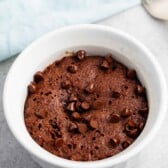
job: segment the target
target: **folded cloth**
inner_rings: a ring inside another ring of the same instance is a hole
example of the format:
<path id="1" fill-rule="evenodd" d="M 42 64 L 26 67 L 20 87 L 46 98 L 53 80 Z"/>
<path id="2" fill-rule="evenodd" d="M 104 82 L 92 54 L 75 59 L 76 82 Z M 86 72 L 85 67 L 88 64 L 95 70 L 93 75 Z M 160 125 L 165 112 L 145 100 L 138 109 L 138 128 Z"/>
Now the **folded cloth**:
<path id="1" fill-rule="evenodd" d="M 11 0 L 0 0 L 0 60 L 3 60 L 16 54 L 23 50 L 29 43 L 36 39 L 43 34 L 50 31 L 62 26 L 74 24 L 85 23 L 91 23 L 107 17 L 111 15 L 121 11 L 129 8 L 139 3 L 140 0 L 79 0 Z"/>

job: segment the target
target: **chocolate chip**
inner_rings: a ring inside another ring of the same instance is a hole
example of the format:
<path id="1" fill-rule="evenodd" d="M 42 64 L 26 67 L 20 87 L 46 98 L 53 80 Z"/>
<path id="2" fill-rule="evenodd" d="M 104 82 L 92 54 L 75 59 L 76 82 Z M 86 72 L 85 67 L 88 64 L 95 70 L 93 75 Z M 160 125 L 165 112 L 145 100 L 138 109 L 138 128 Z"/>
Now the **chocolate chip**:
<path id="1" fill-rule="evenodd" d="M 113 91 L 112 93 L 112 97 L 115 98 L 119 98 L 120 97 L 120 93 L 116 91 Z"/>
<path id="2" fill-rule="evenodd" d="M 44 109 L 43 111 L 35 111 L 34 113 L 38 118 L 42 119 L 46 117 L 47 113 Z"/>
<path id="3" fill-rule="evenodd" d="M 81 124 L 78 124 L 78 131 L 83 134 L 87 132 L 87 125 L 83 123 L 79 123 Z"/>
<path id="4" fill-rule="evenodd" d="M 131 114 L 132 113 L 130 109 L 126 108 L 125 107 L 121 113 L 121 116 L 124 117 L 129 117 Z"/>
<path id="5" fill-rule="evenodd" d="M 144 86 L 143 88 L 142 86 L 138 84 L 135 89 L 136 94 L 141 95 L 143 95 L 145 92 Z"/>
<path id="6" fill-rule="evenodd" d="M 103 61 L 100 66 L 100 67 L 102 70 L 106 70 L 109 69 L 110 65 L 109 67 L 109 64 L 107 60 L 103 60 Z"/>
<path id="7" fill-rule="evenodd" d="M 67 89 L 67 93 L 70 94 L 71 94 L 73 90 L 71 86 L 70 88 Z"/>
<path id="8" fill-rule="evenodd" d="M 63 139 L 60 138 L 55 141 L 55 146 L 58 148 L 62 146 L 64 142 Z"/>
<path id="9" fill-rule="evenodd" d="M 126 131 L 128 131 L 137 127 L 137 125 L 133 120 L 129 120 L 126 124 Z"/>
<path id="10" fill-rule="evenodd" d="M 81 118 L 80 114 L 77 112 L 73 112 L 72 115 L 73 118 L 77 120 Z"/>
<path id="11" fill-rule="evenodd" d="M 149 108 L 145 107 L 141 109 L 140 108 L 139 113 L 143 116 L 148 114 L 148 109 Z"/>
<path id="12" fill-rule="evenodd" d="M 28 86 L 28 92 L 31 94 L 35 93 L 37 89 L 36 84 L 35 82 L 31 82 Z"/>
<path id="13" fill-rule="evenodd" d="M 61 65 L 61 60 L 55 62 L 55 66 L 58 67 Z"/>
<path id="14" fill-rule="evenodd" d="M 69 89 L 71 86 L 71 81 L 69 80 L 65 80 L 67 81 L 63 81 L 61 84 L 61 87 L 64 89 Z"/>
<path id="15" fill-rule="evenodd" d="M 81 108 L 84 110 L 89 110 L 90 108 L 90 104 L 87 102 L 85 101 L 81 103 Z"/>
<path id="16" fill-rule="evenodd" d="M 138 128 L 139 126 L 139 130 L 142 130 L 144 127 L 144 123 L 142 122 L 140 122 Z"/>
<path id="17" fill-rule="evenodd" d="M 76 73 L 78 69 L 78 66 L 76 65 L 72 65 L 68 66 L 68 71 L 72 73 Z"/>
<path id="18" fill-rule="evenodd" d="M 127 140 L 123 142 L 122 145 L 122 146 L 124 149 L 128 147 L 131 143 L 129 140 Z"/>
<path id="19" fill-rule="evenodd" d="M 78 94 L 78 98 L 80 102 L 84 101 L 86 99 L 86 95 L 82 94 Z"/>
<path id="20" fill-rule="evenodd" d="M 91 127 L 91 128 L 95 129 L 98 128 L 98 123 L 95 119 L 91 118 L 89 122 L 89 123 Z"/>
<path id="21" fill-rule="evenodd" d="M 119 145 L 120 141 L 119 139 L 115 138 L 111 138 L 110 141 L 110 145 L 113 147 L 117 147 Z"/>
<path id="22" fill-rule="evenodd" d="M 70 96 L 69 100 L 70 102 L 75 101 L 79 100 L 78 99 L 77 96 L 76 96 L 72 93 Z"/>
<path id="23" fill-rule="evenodd" d="M 66 108 L 67 110 L 72 112 L 75 111 L 75 102 L 71 102 L 71 104 L 70 102 Z"/>
<path id="24" fill-rule="evenodd" d="M 43 77 L 43 73 L 39 71 L 35 73 L 34 77 L 34 81 L 37 83 L 38 83 L 44 79 Z"/>
<path id="25" fill-rule="evenodd" d="M 132 138 L 135 138 L 138 134 L 137 124 L 132 120 L 129 120 L 125 126 L 125 130 L 128 136 Z"/>
<path id="26" fill-rule="evenodd" d="M 136 76 L 136 71 L 131 69 L 128 69 L 126 75 L 129 79 L 134 79 Z"/>
<path id="27" fill-rule="evenodd" d="M 77 126 L 75 123 L 70 123 L 68 130 L 71 132 L 72 132 L 76 131 L 78 127 Z"/>
<path id="28" fill-rule="evenodd" d="M 81 102 L 77 101 L 79 102 L 76 102 L 76 106 L 75 106 L 77 111 L 81 111 Z"/>
<path id="29" fill-rule="evenodd" d="M 137 137 L 138 133 L 138 129 L 135 128 L 135 129 L 130 130 L 126 132 L 128 134 L 126 135 L 130 137 L 133 138 Z"/>
<path id="30" fill-rule="evenodd" d="M 110 122 L 115 123 L 119 122 L 120 121 L 120 117 L 119 114 L 112 114 L 110 117 Z"/>
<path id="31" fill-rule="evenodd" d="M 105 59 L 110 65 L 113 61 L 113 59 L 111 54 L 107 54 L 105 57 Z"/>
<path id="32" fill-rule="evenodd" d="M 76 55 L 79 60 L 83 60 L 84 59 L 86 55 L 86 51 L 84 50 L 80 50 L 78 51 L 77 51 Z"/>
<path id="33" fill-rule="evenodd" d="M 96 100 L 95 102 L 94 100 L 92 107 L 93 105 L 93 109 L 101 109 L 103 106 L 104 105 L 102 101 L 100 100 Z"/>
<path id="34" fill-rule="evenodd" d="M 116 70 L 117 68 L 117 63 L 115 62 L 113 62 L 112 66 L 112 70 Z"/>
<path id="35" fill-rule="evenodd" d="M 86 92 L 89 93 L 93 93 L 94 91 L 94 83 L 90 83 L 85 89 Z"/>

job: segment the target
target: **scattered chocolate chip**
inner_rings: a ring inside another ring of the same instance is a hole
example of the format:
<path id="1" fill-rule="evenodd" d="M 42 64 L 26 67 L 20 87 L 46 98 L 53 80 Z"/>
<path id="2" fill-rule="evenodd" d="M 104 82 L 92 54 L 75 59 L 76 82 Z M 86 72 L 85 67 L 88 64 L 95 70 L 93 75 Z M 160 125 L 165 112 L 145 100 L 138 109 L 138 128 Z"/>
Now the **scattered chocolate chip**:
<path id="1" fill-rule="evenodd" d="M 137 127 L 137 125 L 133 120 L 129 120 L 126 124 L 126 129 L 125 127 L 126 131 L 128 131 Z"/>
<path id="2" fill-rule="evenodd" d="M 113 147 L 117 147 L 119 145 L 120 141 L 119 139 L 115 138 L 111 138 L 110 141 L 109 141 L 111 146 Z"/>
<path id="3" fill-rule="evenodd" d="M 64 142 L 63 139 L 60 138 L 55 141 L 55 146 L 58 148 L 62 146 Z"/>
<path id="4" fill-rule="evenodd" d="M 104 59 L 100 66 L 100 67 L 102 70 L 106 70 L 109 69 L 110 66 L 109 65 L 108 61 Z"/>
<path id="5" fill-rule="evenodd" d="M 136 71 L 131 69 L 128 69 L 126 74 L 127 78 L 132 79 L 134 79 L 136 76 Z"/>
<path id="6" fill-rule="evenodd" d="M 75 106 L 77 110 L 77 111 L 81 111 L 81 102 L 77 101 L 76 104 L 76 106 Z"/>
<path id="7" fill-rule="evenodd" d="M 90 108 L 90 104 L 87 102 L 85 101 L 81 103 L 81 108 L 84 110 L 89 110 Z"/>
<path id="8" fill-rule="evenodd" d="M 70 94 L 71 94 L 73 90 L 71 86 L 70 88 L 67 89 L 67 93 Z"/>
<path id="9" fill-rule="evenodd" d="M 125 107 L 121 113 L 121 116 L 124 117 L 129 117 L 132 113 L 130 109 L 126 108 Z"/>
<path id="10" fill-rule="evenodd" d="M 55 66 L 57 67 L 61 65 L 61 60 L 55 62 Z"/>
<path id="11" fill-rule="evenodd" d="M 82 102 L 86 99 L 86 95 L 82 94 L 78 94 L 78 98 L 80 102 Z"/>
<path id="12" fill-rule="evenodd" d="M 70 102 L 66 108 L 67 110 L 72 112 L 75 111 L 75 102 L 71 102 L 71 104 Z"/>
<path id="13" fill-rule="evenodd" d="M 71 81 L 69 80 L 67 80 L 61 83 L 61 87 L 64 89 L 69 89 L 71 86 Z"/>
<path id="14" fill-rule="evenodd" d="M 38 118 L 42 119 L 46 117 L 47 113 L 44 109 L 43 111 L 35 111 L 34 113 Z"/>
<path id="15" fill-rule="evenodd" d="M 120 117 L 119 114 L 112 114 L 110 117 L 110 122 L 115 123 L 119 122 L 120 121 Z"/>
<path id="16" fill-rule="evenodd" d="M 105 59 L 110 65 L 113 61 L 112 54 L 108 54 L 105 56 Z"/>
<path id="17" fill-rule="evenodd" d="M 72 93 L 70 96 L 69 100 L 70 102 L 75 101 L 79 100 L 78 99 L 77 96 L 76 96 Z"/>
<path id="18" fill-rule="evenodd" d="M 31 82 L 28 86 L 28 92 L 31 94 L 35 93 L 37 89 L 36 84 L 35 82 Z"/>
<path id="19" fill-rule="evenodd" d="M 135 89 L 136 94 L 141 95 L 143 95 L 145 92 L 145 88 L 138 84 Z"/>
<path id="20" fill-rule="evenodd" d="M 95 102 L 94 100 L 92 107 L 93 105 L 93 109 L 101 109 L 103 106 L 104 105 L 102 101 L 100 100 L 96 100 Z"/>
<path id="21" fill-rule="evenodd" d="M 72 65 L 68 66 L 68 71 L 72 73 L 76 73 L 78 69 L 78 66 L 76 65 Z"/>
<path id="22" fill-rule="evenodd" d="M 143 116 L 148 114 L 148 109 L 149 108 L 145 107 L 141 109 L 140 108 L 139 113 Z"/>
<path id="23" fill-rule="evenodd" d="M 79 60 L 83 60 L 84 59 L 86 55 L 86 51 L 84 50 L 80 50 L 78 51 L 77 51 L 76 55 Z"/>
<path id="24" fill-rule="evenodd" d="M 89 122 L 91 128 L 95 129 L 98 128 L 98 123 L 95 119 L 91 118 Z"/>
<path id="25" fill-rule="evenodd" d="M 89 93 L 93 93 L 94 91 L 94 83 L 90 83 L 85 89 L 86 92 Z"/>
<path id="26" fill-rule="evenodd" d="M 87 132 L 87 125 L 83 123 L 79 123 L 81 124 L 78 124 L 78 131 L 83 134 Z"/>
<path id="27" fill-rule="evenodd" d="M 120 93 L 116 91 L 113 91 L 112 93 L 112 97 L 115 98 L 119 98 L 120 97 Z"/>
<path id="28" fill-rule="evenodd" d="M 34 77 L 34 81 L 37 83 L 38 83 L 43 80 L 43 73 L 39 71 L 35 73 Z"/>
<path id="29" fill-rule="evenodd" d="M 128 134 L 126 135 L 130 137 L 133 138 L 137 137 L 138 133 L 138 129 L 135 128 L 135 129 L 130 130 L 126 132 Z"/>
<path id="30" fill-rule="evenodd" d="M 75 123 L 70 123 L 68 130 L 71 132 L 72 132 L 76 131 L 78 127 L 77 126 Z"/>
<path id="31" fill-rule="evenodd" d="M 138 128 L 139 126 L 139 128 L 141 131 L 144 127 L 144 123 L 142 122 L 140 122 Z"/>
<path id="32" fill-rule="evenodd" d="M 122 142 L 122 146 L 124 149 L 128 147 L 131 143 L 129 140 L 125 140 L 127 141 Z"/>
<path id="33" fill-rule="evenodd" d="M 112 68 L 113 71 L 117 69 L 117 64 L 118 63 L 114 62 L 113 61 Z"/>
<path id="34" fill-rule="evenodd" d="M 72 115 L 73 118 L 77 120 L 79 120 L 81 117 L 79 113 L 77 112 L 73 112 Z"/>
<path id="35" fill-rule="evenodd" d="M 127 135 L 132 138 L 135 138 L 138 134 L 137 124 L 132 120 L 129 120 L 125 126 L 125 130 Z"/>

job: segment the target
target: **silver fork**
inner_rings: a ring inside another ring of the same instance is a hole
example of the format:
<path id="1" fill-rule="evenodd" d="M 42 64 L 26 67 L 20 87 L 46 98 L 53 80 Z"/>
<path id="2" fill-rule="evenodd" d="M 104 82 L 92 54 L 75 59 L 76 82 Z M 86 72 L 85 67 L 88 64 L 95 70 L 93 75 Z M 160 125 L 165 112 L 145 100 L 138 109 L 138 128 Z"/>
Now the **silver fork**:
<path id="1" fill-rule="evenodd" d="M 142 4 L 150 15 L 158 19 L 167 20 L 168 20 L 168 0 L 142 0 Z"/>

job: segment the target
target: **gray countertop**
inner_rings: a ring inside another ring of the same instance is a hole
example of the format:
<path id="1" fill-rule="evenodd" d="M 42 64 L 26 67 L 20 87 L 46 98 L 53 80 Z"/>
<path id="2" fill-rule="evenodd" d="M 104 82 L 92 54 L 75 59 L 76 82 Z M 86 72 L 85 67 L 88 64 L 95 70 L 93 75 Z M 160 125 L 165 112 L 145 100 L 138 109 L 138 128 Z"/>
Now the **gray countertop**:
<path id="1" fill-rule="evenodd" d="M 153 53 L 158 61 L 161 65 L 164 71 L 167 82 L 168 82 L 168 23 L 159 21 L 152 18 L 147 14 L 141 6 L 138 6 L 121 13 L 111 17 L 98 23 L 99 24 L 110 26 L 124 31 L 132 35 L 147 46 Z M 7 73 L 11 65 L 15 58 L 16 57 L 0 63 L 0 125 L 0 168 L 41 168 L 38 164 L 34 162 L 27 152 L 23 149 L 10 132 L 3 114 L 2 101 L 2 94 L 4 82 Z M 122 167 L 129 168 L 151 168 L 155 167 L 160 168 L 168 168 L 168 162 L 167 158 L 168 154 L 168 125 L 167 123 L 168 119 L 168 115 L 167 115 L 161 127 L 153 141 L 140 153 L 136 156 L 126 162 Z"/>

